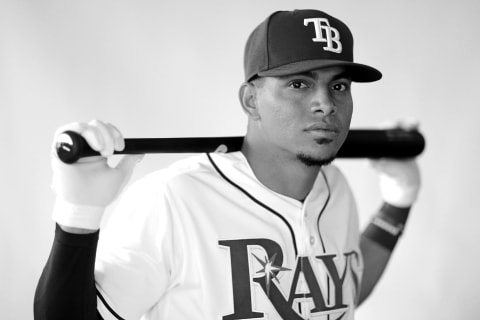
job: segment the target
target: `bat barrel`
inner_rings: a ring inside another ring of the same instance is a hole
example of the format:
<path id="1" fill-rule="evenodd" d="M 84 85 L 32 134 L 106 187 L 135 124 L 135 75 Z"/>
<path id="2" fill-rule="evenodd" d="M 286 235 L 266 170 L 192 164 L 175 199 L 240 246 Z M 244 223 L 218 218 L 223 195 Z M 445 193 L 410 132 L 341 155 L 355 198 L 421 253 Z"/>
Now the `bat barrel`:
<path id="1" fill-rule="evenodd" d="M 422 134 L 416 130 L 391 129 L 383 130 L 375 130 L 351 130 L 348 135 L 346 140 L 338 152 L 337 157 L 344 158 L 370 158 L 374 159 L 383 158 L 393 158 L 400 159 L 411 158 L 417 156 L 423 152 L 425 147 L 425 140 Z"/>
<path id="2" fill-rule="evenodd" d="M 357 130 L 350 131 L 344 144 L 338 152 L 337 157 L 342 158 L 409 158 L 414 157 L 422 153 L 425 147 L 425 140 L 422 134 L 415 130 L 390 129 L 384 130 Z M 172 153 L 190 153 L 213 152 L 221 145 L 225 145 L 229 152 L 240 150 L 243 140 L 241 136 L 231 137 L 198 137 L 176 138 L 133 138 L 125 139 L 125 149 L 114 154 Z M 83 157 L 96 156 L 100 154 L 93 150 L 82 136 L 72 131 L 66 131 L 57 138 L 56 149 L 59 159 L 70 164 Z"/>

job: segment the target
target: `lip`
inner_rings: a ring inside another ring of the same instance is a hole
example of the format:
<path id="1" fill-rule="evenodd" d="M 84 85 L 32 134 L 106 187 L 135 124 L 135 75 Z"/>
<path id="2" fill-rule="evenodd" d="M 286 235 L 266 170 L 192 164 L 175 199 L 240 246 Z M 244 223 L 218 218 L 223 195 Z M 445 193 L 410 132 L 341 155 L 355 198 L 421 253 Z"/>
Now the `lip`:
<path id="1" fill-rule="evenodd" d="M 309 132 L 317 132 L 333 133 L 338 134 L 339 132 L 339 130 L 335 126 L 324 124 L 319 123 L 315 123 L 306 127 L 304 131 Z"/>
<path id="2" fill-rule="evenodd" d="M 319 123 L 315 123 L 315 124 L 310 125 L 305 128 L 304 131 L 315 136 L 318 139 L 334 140 L 338 135 L 339 131 L 337 127 L 331 125 Z"/>

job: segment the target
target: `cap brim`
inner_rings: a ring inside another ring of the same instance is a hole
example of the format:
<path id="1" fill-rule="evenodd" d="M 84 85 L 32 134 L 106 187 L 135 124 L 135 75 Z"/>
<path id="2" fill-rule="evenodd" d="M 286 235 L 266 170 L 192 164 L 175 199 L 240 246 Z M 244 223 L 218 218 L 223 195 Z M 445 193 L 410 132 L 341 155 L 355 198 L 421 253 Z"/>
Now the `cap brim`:
<path id="1" fill-rule="evenodd" d="M 258 76 L 264 77 L 269 76 L 283 76 L 295 74 L 323 68 L 340 66 L 338 67 L 345 67 L 351 75 L 352 82 L 373 82 L 382 79 L 382 73 L 378 70 L 367 65 L 339 60 L 308 60 L 304 61 L 292 63 L 271 69 L 266 71 L 262 71 L 258 73 Z"/>

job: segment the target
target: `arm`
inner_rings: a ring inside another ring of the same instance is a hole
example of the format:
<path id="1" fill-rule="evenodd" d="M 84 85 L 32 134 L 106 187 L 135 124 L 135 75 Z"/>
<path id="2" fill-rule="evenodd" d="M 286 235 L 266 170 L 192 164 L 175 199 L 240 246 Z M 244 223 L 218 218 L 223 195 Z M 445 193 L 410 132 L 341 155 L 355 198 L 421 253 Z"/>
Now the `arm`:
<path id="1" fill-rule="evenodd" d="M 364 271 L 363 275 L 360 295 L 358 303 L 360 305 L 370 294 L 382 275 L 390 259 L 397 242 L 402 233 L 405 224 L 407 219 L 410 208 L 400 208 L 384 203 L 374 219 L 361 235 L 360 246 L 364 260 Z"/>
<path id="2" fill-rule="evenodd" d="M 107 157 L 111 155 L 114 150 L 121 150 L 123 146 L 123 138 L 115 127 L 97 121 L 89 124 L 74 123 L 61 128 L 57 131 L 57 135 L 66 130 L 70 130 L 80 133 L 87 141 L 92 148 L 101 153 L 102 157 L 93 157 L 72 165 L 63 164 L 54 154 L 52 158 L 53 178 L 52 187 L 57 196 L 53 214 L 53 218 L 57 223 L 54 241 L 49 257 L 37 286 L 34 302 L 34 313 L 35 319 L 102 319 L 97 313 L 96 302 L 96 292 L 94 274 L 95 259 L 101 219 L 105 209 L 116 197 L 126 184 L 139 157 L 125 157 L 114 169 L 107 164 Z"/>
<path id="3" fill-rule="evenodd" d="M 380 189 L 384 203 L 378 212 L 364 231 L 361 236 L 360 245 L 364 260 L 364 271 L 358 304 L 361 304 L 370 294 L 379 280 L 385 269 L 400 236 L 401 236 L 407 220 L 410 209 L 416 199 L 420 186 L 420 175 L 416 160 L 379 160 L 374 162 L 374 166 L 379 173 L 380 181 Z"/>
<path id="4" fill-rule="evenodd" d="M 36 320 L 69 319 L 103 319 L 97 314 L 96 301 L 96 294 L 94 274 L 95 257 L 99 233 L 74 234 L 63 231 L 57 224 L 54 241 L 50 254 L 37 286 L 34 302 L 34 316 Z"/>

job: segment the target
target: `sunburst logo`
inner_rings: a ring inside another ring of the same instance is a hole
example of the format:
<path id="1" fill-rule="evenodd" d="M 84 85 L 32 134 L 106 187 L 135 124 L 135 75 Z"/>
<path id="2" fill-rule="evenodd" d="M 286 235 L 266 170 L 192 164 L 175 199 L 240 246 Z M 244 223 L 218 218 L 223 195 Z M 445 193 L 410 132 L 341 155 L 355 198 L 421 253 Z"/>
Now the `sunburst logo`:
<path id="1" fill-rule="evenodd" d="M 284 271 L 291 271 L 291 269 L 280 266 L 275 265 L 275 261 L 277 254 L 273 254 L 269 259 L 267 256 L 263 260 L 259 258 L 254 254 L 252 253 L 253 257 L 262 265 L 262 269 L 256 271 L 257 275 L 263 276 L 265 279 L 265 283 L 267 296 L 271 295 L 270 294 L 270 287 L 271 281 L 275 279 L 278 281 L 277 277 L 279 272 Z"/>

